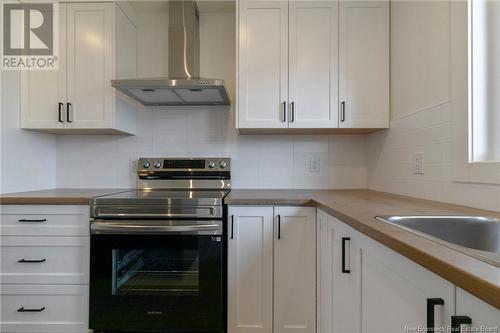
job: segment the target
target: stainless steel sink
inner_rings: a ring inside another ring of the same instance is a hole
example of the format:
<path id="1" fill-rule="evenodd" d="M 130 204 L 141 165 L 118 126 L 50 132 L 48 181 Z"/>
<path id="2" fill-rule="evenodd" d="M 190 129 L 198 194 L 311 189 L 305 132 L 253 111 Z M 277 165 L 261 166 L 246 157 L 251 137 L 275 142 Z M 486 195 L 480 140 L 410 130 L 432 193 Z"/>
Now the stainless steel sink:
<path id="1" fill-rule="evenodd" d="M 435 237 L 450 243 L 473 249 L 496 253 L 500 253 L 500 219 L 489 217 L 459 216 L 376 216 L 377 219 L 400 227 L 411 231 L 415 231 Z"/>

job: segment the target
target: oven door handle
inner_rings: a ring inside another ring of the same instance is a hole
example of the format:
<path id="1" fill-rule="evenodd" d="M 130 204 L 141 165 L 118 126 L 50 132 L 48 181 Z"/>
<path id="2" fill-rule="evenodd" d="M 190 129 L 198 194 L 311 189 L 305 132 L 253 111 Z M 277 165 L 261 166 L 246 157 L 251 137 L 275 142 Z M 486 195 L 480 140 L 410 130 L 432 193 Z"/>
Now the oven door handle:
<path id="1" fill-rule="evenodd" d="M 222 234 L 222 221 L 198 221 L 195 223 L 187 221 L 168 221 L 160 225 L 153 223 L 149 224 L 145 223 L 128 221 L 125 223 L 122 221 L 108 221 L 104 222 L 96 221 L 92 221 L 90 228 L 90 233 L 93 234 L 192 234 L 199 235 L 203 234 L 212 235 L 218 235 Z"/>

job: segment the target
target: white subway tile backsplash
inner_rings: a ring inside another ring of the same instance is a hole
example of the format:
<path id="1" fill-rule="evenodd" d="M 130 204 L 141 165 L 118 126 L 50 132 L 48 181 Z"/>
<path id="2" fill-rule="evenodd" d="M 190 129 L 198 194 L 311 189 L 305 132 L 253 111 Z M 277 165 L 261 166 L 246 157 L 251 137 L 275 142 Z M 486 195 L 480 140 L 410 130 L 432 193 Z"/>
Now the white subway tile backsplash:
<path id="1" fill-rule="evenodd" d="M 368 184 L 371 189 L 459 204 L 494 210 L 499 210 L 500 186 L 468 183 L 453 182 L 452 157 L 452 126 L 451 103 L 448 102 L 404 117 L 391 122 L 391 128 L 387 131 L 370 134 L 366 139 L 366 143 L 369 175 Z M 413 174 L 413 156 L 415 152 L 424 152 L 424 174 L 420 175 Z"/>
<path id="2" fill-rule="evenodd" d="M 171 108 L 152 107 L 142 109 L 138 117 L 137 135 L 123 137 L 101 136 L 62 136 L 57 138 L 57 157 L 58 187 L 115 187 L 124 188 L 135 187 L 136 175 L 130 165 L 141 156 L 192 157 L 226 156 L 232 158 L 232 175 L 234 188 L 326 188 L 337 187 L 358 188 L 367 186 L 367 177 L 366 144 L 364 135 L 301 135 L 297 136 L 273 135 L 239 135 L 234 126 L 234 111 L 226 108 Z M 320 158 L 320 170 L 316 173 L 310 172 L 310 157 Z M 75 172 L 79 174 L 78 180 L 73 177 Z M 81 163 L 82 160 L 89 161 L 86 165 Z M 104 169 L 98 165 L 105 165 Z"/>

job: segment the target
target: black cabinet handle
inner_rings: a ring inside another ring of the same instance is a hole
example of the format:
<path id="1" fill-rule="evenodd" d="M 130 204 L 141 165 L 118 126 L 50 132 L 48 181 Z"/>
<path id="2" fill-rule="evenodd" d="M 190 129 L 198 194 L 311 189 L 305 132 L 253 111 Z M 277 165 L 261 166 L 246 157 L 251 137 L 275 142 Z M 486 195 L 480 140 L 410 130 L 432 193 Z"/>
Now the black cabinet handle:
<path id="1" fill-rule="evenodd" d="M 23 307 L 20 308 L 16 311 L 19 312 L 41 312 L 46 309 L 44 308 L 46 307 L 42 307 L 37 309 L 26 309 Z"/>
<path id="2" fill-rule="evenodd" d="M 346 243 L 349 242 L 350 242 L 350 237 L 342 237 L 342 273 L 349 273 L 351 272 L 350 269 L 346 269 Z M 349 257 L 350 255 L 350 250 L 349 252 Z M 349 244 L 350 246 L 350 243 Z"/>
<path id="3" fill-rule="evenodd" d="M 427 301 L 427 332 L 434 332 L 435 330 L 435 315 L 434 317 L 435 311 L 435 306 L 438 305 L 444 305 L 444 300 L 441 298 L 428 298 Z"/>
<path id="4" fill-rule="evenodd" d="M 282 102 L 283 112 L 283 122 L 286 122 L 286 101 L 284 102 Z"/>
<path id="5" fill-rule="evenodd" d="M 234 231 L 233 233 L 234 227 L 234 215 L 231 215 L 231 234 L 230 238 L 233 239 L 234 237 Z"/>
<path id="6" fill-rule="evenodd" d="M 294 102 L 291 102 L 290 107 L 291 109 L 290 122 L 294 122 L 295 118 L 295 109 Z"/>
<path id="7" fill-rule="evenodd" d="M 31 260 L 22 259 L 18 260 L 18 263 L 42 263 L 46 261 L 46 259 L 35 260 Z"/>
<path id="8" fill-rule="evenodd" d="M 47 221 L 47 219 L 21 219 L 19 220 L 18 221 L 18 222 L 23 223 L 42 223 Z"/>
<path id="9" fill-rule="evenodd" d="M 58 121 L 62 123 L 64 122 L 62 118 L 62 111 L 63 103 L 59 102 L 58 105 Z"/>
<path id="10" fill-rule="evenodd" d="M 341 122 L 344 122 L 345 120 L 345 101 L 341 102 Z"/>
<path id="11" fill-rule="evenodd" d="M 472 323 L 472 319 L 468 316 L 452 316 L 451 319 L 451 332 L 461 332 L 461 325 L 471 325 Z"/>
<path id="12" fill-rule="evenodd" d="M 278 239 L 282 238 L 281 237 L 281 216 L 279 215 L 277 215 L 277 220 L 278 224 L 277 229 L 278 227 Z"/>
<path id="13" fill-rule="evenodd" d="M 72 123 L 72 121 L 70 117 L 70 109 L 72 106 L 72 104 L 71 103 L 67 103 L 66 114 L 67 122 Z"/>

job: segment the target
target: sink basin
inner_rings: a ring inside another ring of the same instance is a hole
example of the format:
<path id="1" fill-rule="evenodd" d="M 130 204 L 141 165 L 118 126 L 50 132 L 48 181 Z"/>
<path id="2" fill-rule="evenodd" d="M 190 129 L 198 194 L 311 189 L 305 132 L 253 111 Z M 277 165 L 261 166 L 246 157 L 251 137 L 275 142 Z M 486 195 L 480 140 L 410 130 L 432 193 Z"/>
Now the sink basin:
<path id="1" fill-rule="evenodd" d="M 400 227 L 406 229 L 429 235 L 454 244 L 473 249 L 490 252 L 500 253 L 500 219 L 489 217 L 457 216 L 376 216 L 377 219 Z"/>

